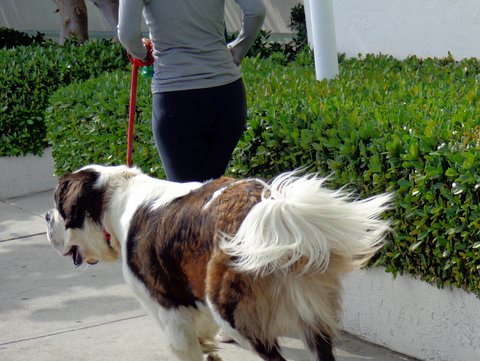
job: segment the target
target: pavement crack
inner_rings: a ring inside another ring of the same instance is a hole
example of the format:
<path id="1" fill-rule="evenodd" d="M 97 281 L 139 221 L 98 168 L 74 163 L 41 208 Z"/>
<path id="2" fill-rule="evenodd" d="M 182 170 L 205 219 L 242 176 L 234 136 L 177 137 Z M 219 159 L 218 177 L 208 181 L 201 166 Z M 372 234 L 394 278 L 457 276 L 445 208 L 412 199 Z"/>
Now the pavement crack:
<path id="1" fill-rule="evenodd" d="M 6 342 L 0 343 L 0 347 L 3 346 L 19 343 L 29 341 L 41 339 L 60 335 L 65 334 L 72 333 L 85 330 L 108 325 L 141 318 L 147 316 L 146 314 L 141 314 L 143 315 L 139 315 L 120 319 L 101 323 L 90 325 L 69 330 L 59 331 L 37 336 L 25 338 L 20 339 Z"/>
<path id="2" fill-rule="evenodd" d="M 20 206 L 18 206 L 14 204 L 6 202 L 3 202 L 6 204 L 11 207 L 15 208 L 20 211 L 36 217 L 43 218 L 44 218 L 44 216 L 28 209 L 24 208 Z"/>
<path id="3" fill-rule="evenodd" d="M 46 232 L 39 232 L 41 233 L 30 234 L 28 235 L 18 236 L 6 239 L 0 240 L 0 243 L 6 242 L 10 242 L 23 239 L 29 238 L 37 236 L 46 235 Z"/>

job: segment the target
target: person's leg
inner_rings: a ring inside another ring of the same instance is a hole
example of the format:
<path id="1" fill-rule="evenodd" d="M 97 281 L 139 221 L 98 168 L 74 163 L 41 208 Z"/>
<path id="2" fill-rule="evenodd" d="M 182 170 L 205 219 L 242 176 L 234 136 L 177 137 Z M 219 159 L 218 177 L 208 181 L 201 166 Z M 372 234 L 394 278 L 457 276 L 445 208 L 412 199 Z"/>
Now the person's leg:
<path id="1" fill-rule="evenodd" d="M 241 79 L 233 83 L 218 87 L 212 88 L 155 94 L 153 98 L 153 114 L 152 126 L 157 147 L 168 179 L 172 181 L 184 182 L 191 181 L 204 181 L 220 177 L 225 171 L 232 153 L 245 127 L 246 111 L 245 90 Z"/>
<path id="2" fill-rule="evenodd" d="M 245 129 L 246 124 L 247 110 L 246 98 L 244 85 L 241 79 L 238 81 L 216 89 L 217 93 L 215 97 L 218 101 L 217 102 L 216 120 L 211 135 L 211 139 L 209 143 L 210 155 L 211 162 L 209 165 L 209 172 L 212 178 L 217 178 L 224 174 L 232 154 L 232 153 Z"/>
<path id="3" fill-rule="evenodd" d="M 207 179 L 206 163 L 210 156 L 208 149 L 209 130 L 211 126 L 207 116 L 208 110 L 201 98 L 196 91 L 182 91 L 178 92 L 170 92 L 153 95 L 152 114 L 152 127 L 155 140 L 168 180 L 179 182 L 198 181 L 203 181 Z"/>

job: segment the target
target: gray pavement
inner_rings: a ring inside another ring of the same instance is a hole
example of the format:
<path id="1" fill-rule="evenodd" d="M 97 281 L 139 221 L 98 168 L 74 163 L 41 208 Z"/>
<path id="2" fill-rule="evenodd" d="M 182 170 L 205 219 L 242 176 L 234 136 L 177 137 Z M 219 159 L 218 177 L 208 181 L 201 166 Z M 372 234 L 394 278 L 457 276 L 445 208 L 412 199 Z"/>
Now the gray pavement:
<path id="1" fill-rule="evenodd" d="M 171 358 L 157 325 L 145 314 L 122 279 L 120 264 L 100 264 L 81 269 L 74 269 L 71 259 L 58 256 L 46 239 L 43 214 L 53 205 L 53 191 L 16 198 L 0 200 L 0 361 L 139 361 L 148 360 L 165 361 Z M 378 346 L 370 344 L 348 334 L 343 334 L 336 344 L 337 361 L 361 361 L 368 360 L 389 361 L 414 360 Z M 235 344 L 221 344 L 219 354 L 225 360 L 238 360 L 247 361 L 260 360 L 254 354 Z M 281 341 L 284 355 L 289 360 L 303 361 L 308 359 L 300 341 L 294 338 L 286 338 Z"/>

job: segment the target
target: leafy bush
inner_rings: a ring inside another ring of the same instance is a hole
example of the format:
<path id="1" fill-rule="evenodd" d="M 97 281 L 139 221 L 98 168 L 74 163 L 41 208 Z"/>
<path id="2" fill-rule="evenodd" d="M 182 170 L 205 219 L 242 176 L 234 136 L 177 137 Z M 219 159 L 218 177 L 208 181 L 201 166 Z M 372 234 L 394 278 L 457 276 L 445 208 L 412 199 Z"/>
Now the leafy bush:
<path id="1" fill-rule="evenodd" d="M 307 30 L 305 14 L 304 5 L 299 3 L 299 4 L 295 6 L 291 10 L 290 15 L 290 19 L 289 28 L 293 31 L 294 35 L 294 42 L 297 48 L 303 48 L 308 43 L 307 34 Z"/>
<path id="2" fill-rule="evenodd" d="M 2 131 L 0 137 L 0 156 L 14 156 L 28 154 L 40 154 L 46 146 L 45 133 L 46 129 L 44 122 L 43 113 L 48 103 L 48 96 L 59 87 L 75 81 L 84 80 L 108 70 L 124 68 L 126 64 L 124 53 L 119 44 L 103 41 L 91 41 L 81 45 L 71 42 L 66 44 L 62 47 L 52 43 L 48 43 L 41 45 L 21 46 L 10 49 L 0 49 L 1 78 L 0 87 L 0 127 Z"/>
<path id="3" fill-rule="evenodd" d="M 375 264 L 384 264 L 389 272 L 409 272 L 439 286 L 454 285 L 479 293 L 480 247 L 480 121 L 479 60 L 473 59 L 456 62 L 452 58 L 420 60 L 414 57 L 401 61 L 385 56 L 368 56 L 363 59 L 343 60 L 339 78 L 333 81 L 315 82 L 312 68 L 291 63 L 286 67 L 279 67 L 271 61 L 251 61 L 245 69 L 248 84 L 258 85 L 248 89 L 251 100 L 248 130 L 235 153 L 231 171 L 239 176 L 260 175 L 270 177 L 282 171 L 304 166 L 324 174 L 331 174 L 333 186 L 347 186 L 363 197 L 385 191 L 396 192 L 395 208 L 390 215 L 394 221 L 394 241 L 385 247 Z"/>
<path id="4" fill-rule="evenodd" d="M 454 285 L 480 294 L 479 280 L 480 257 L 480 120 L 479 61 L 473 59 L 456 62 L 452 59 L 418 59 L 414 57 L 401 61 L 385 56 L 369 56 L 359 59 L 342 59 L 338 80 L 316 82 L 310 53 L 302 52 L 294 62 L 282 67 L 273 59 L 247 59 L 243 66 L 249 101 L 248 128 L 234 153 L 229 172 L 237 177 L 262 176 L 268 178 L 283 171 L 302 167 L 330 176 L 332 187 L 346 186 L 362 198 L 385 191 L 396 193 L 395 205 L 387 216 L 392 218 L 394 231 L 391 242 L 382 250 L 375 262 L 394 274 L 408 272 L 439 286 Z M 59 90 L 52 99 L 48 120 L 57 173 L 72 170 L 91 162 L 114 164 L 124 163 L 129 73 L 116 72 Z M 134 162 L 153 175 L 162 176 L 160 161 L 157 156 L 150 129 L 150 94 L 146 80 L 141 78 L 138 101 L 138 112 L 134 153 Z"/>
<path id="5" fill-rule="evenodd" d="M 130 81 L 130 73 L 123 71 L 105 73 L 95 79 L 61 88 L 53 94 L 46 112 L 46 121 L 48 129 L 48 138 L 53 146 L 52 150 L 55 161 L 55 173 L 60 174 L 74 170 L 86 164 L 95 163 L 110 165 L 124 163 L 126 159 L 128 113 Z M 139 165 L 146 172 L 164 178 L 164 172 L 157 152 L 152 134 L 150 117 L 151 113 L 151 102 L 150 79 L 139 76 L 137 90 L 138 94 L 137 102 L 132 160 L 134 164 Z"/>
<path id="6" fill-rule="evenodd" d="M 39 32 L 36 33 L 36 35 L 30 35 L 24 32 L 19 31 L 9 28 L 4 27 L 0 27 L 0 48 L 10 48 L 18 46 L 26 46 L 34 44 L 40 44 L 45 41 L 44 34 Z"/>

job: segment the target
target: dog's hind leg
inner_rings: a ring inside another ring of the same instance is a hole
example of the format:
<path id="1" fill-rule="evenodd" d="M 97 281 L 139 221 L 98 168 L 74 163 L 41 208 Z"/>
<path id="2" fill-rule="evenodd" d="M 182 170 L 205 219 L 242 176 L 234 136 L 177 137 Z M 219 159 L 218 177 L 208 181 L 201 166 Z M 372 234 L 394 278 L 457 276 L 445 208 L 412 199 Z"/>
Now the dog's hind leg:
<path id="1" fill-rule="evenodd" d="M 210 260 L 209 269 L 209 276 L 207 280 L 207 302 L 218 325 L 225 329 L 232 338 L 243 346 L 249 347 L 259 355 L 264 361 L 286 361 L 280 353 L 277 337 L 281 334 L 277 328 L 272 326 L 272 308 L 273 304 L 271 290 L 271 279 L 255 279 L 252 275 L 235 272 L 227 266 L 229 259 L 223 253 L 219 253 Z"/>
<path id="2" fill-rule="evenodd" d="M 277 341 L 275 341 L 273 345 L 269 345 L 261 342 L 257 340 L 249 340 L 253 348 L 262 359 L 266 361 L 287 361 L 280 353 L 280 349 Z"/>
<path id="3" fill-rule="evenodd" d="M 330 337 L 323 335 L 319 333 L 315 333 L 314 331 L 309 330 L 304 333 L 304 341 L 305 345 L 310 351 L 312 355 L 312 361 L 335 361 L 332 345 Z"/>
<path id="4" fill-rule="evenodd" d="M 221 361 L 221 359 L 216 353 L 218 349 L 217 343 L 215 337 L 218 332 L 219 328 L 212 317 L 209 309 L 203 305 L 199 305 L 199 311 L 195 315 L 195 326 L 199 340 L 202 350 L 208 361 Z"/>

